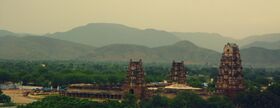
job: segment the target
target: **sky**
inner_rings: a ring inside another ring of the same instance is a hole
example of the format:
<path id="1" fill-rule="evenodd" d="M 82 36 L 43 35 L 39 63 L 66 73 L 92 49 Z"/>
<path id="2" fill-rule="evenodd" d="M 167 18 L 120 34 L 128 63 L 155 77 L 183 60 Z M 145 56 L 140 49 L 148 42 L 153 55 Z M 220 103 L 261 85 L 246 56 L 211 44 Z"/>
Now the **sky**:
<path id="1" fill-rule="evenodd" d="M 201 32 L 218 33 L 225 36 L 235 38 L 243 38 L 252 35 L 280 32 L 280 0 L 0 0 L 0 29 L 9 30 L 15 32 L 38 34 L 42 34 L 49 33 L 66 31 L 78 26 L 84 25 L 90 23 L 116 23 L 143 29 L 151 28 L 169 31 L 188 32 Z"/>

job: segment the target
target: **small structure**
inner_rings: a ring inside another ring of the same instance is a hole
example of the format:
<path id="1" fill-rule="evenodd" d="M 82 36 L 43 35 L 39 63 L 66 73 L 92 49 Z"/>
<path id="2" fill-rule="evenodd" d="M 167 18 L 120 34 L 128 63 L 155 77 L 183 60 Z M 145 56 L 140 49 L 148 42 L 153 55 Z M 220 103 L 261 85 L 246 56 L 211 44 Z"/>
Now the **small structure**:
<path id="1" fill-rule="evenodd" d="M 186 77 L 187 73 L 184 65 L 184 61 L 178 62 L 173 61 L 171 70 L 170 75 L 170 82 L 173 83 L 182 84 L 186 84 Z"/>
<path id="2" fill-rule="evenodd" d="M 232 43 L 227 43 L 224 48 L 224 50 L 221 59 L 218 76 L 217 77 L 216 87 L 217 91 L 215 91 L 219 94 L 223 94 L 229 96 L 235 95 L 237 92 L 242 91 L 243 91 L 245 87 L 244 86 L 243 78 L 241 61 L 239 49 L 237 44 Z"/>
<path id="3" fill-rule="evenodd" d="M 0 90 L 14 89 L 18 89 L 18 87 L 19 85 L 12 82 L 7 82 L 0 84 Z"/>
<path id="4" fill-rule="evenodd" d="M 87 84 L 71 84 L 67 89 L 67 91 L 59 93 L 62 94 L 60 95 L 75 97 L 87 98 L 102 99 L 115 99 L 117 100 L 122 99 L 123 93 L 120 85 L 105 85 Z"/>

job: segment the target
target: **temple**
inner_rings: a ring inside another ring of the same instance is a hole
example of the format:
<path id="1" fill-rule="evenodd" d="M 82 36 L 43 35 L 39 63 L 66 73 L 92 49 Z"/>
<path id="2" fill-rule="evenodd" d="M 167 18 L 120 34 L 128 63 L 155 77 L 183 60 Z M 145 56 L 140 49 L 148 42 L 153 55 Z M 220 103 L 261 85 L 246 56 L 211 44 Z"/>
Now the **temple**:
<path id="1" fill-rule="evenodd" d="M 186 75 L 187 73 L 185 68 L 184 63 L 183 61 L 179 62 L 177 62 L 173 61 L 171 70 L 170 75 L 170 82 L 173 83 L 182 84 L 186 84 Z"/>
<path id="2" fill-rule="evenodd" d="M 219 68 L 219 72 L 217 77 L 216 86 L 216 92 L 219 94 L 227 95 L 228 96 L 232 96 L 236 94 L 236 93 L 244 90 L 244 85 L 243 78 L 241 61 L 239 49 L 237 44 L 231 43 L 227 43 L 224 47 L 224 48 L 221 59 Z"/>
<path id="3" fill-rule="evenodd" d="M 139 61 L 132 61 L 132 59 L 131 58 L 128 68 L 126 80 L 123 86 L 123 89 L 125 93 L 135 94 L 135 96 L 139 98 L 143 98 L 144 96 L 144 92 L 146 87 L 145 86 L 145 80 L 144 78 L 145 74 L 142 66 L 142 62 L 141 58 Z"/>

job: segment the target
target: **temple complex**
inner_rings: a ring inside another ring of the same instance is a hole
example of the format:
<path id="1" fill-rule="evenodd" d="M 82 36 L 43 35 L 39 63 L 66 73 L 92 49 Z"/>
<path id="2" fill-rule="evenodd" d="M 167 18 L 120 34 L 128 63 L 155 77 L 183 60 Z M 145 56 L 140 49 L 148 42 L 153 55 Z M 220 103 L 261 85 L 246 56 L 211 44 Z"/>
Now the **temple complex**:
<path id="1" fill-rule="evenodd" d="M 174 97 L 176 96 L 178 92 L 185 91 L 197 91 L 199 92 L 203 89 L 199 88 L 196 88 L 186 85 L 186 75 L 187 73 L 183 61 L 181 62 L 177 62 L 173 61 L 172 66 L 170 73 L 170 80 L 169 82 L 165 81 L 161 82 L 154 82 L 146 83 L 145 80 L 145 73 L 143 67 L 143 63 L 141 59 L 139 61 L 135 61 L 131 60 L 130 59 L 127 71 L 127 75 L 125 80 L 123 84 L 117 85 L 109 85 L 87 84 L 70 84 L 66 90 L 59 93 L 62 95 L 67 96 L 86 98 L 89 98 L 101 100 L 111 99 L 122 100 L 125 95 L 128 94 L 133 94 L 139 99 L 143 99 L 152 97 L 154 95 L 159 94 L 164 95 L 168 97 Z"/>
<path id="2" fill-rule="evenodd" d="M 241 61 L 239 49 L 237 44 L 231 43 L 227 43 L 224 47 L 224 48 L 220 62 L 219 71 L 217 78 L 216 85 L 216 92 L 219 94 L 221 94 L 229 96 L 235 95 L 238 92 L 244 90 L 244 85 L 243 78 Z"/>

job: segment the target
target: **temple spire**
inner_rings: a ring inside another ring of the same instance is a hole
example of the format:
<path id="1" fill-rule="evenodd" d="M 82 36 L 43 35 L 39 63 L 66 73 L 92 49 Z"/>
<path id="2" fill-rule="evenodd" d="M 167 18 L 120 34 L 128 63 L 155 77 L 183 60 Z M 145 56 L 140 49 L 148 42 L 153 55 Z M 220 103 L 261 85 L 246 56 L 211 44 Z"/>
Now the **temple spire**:
<path id="1" fill-rule="evenodd" d="M 219 68 L 219 72 L 217 78 L 216 87 L 217 91 L 215 91 L 219 94 L 223 94 L 229 96 L 235 95 L 237 92 L 242 91 L 244 90 L 244 86 L 242 69 L 243 69 L 242 67 L 239 49 L 238 45 L 234 43 L 227 43 L 224 47 L 224 48 L 221 59 Z"/>

